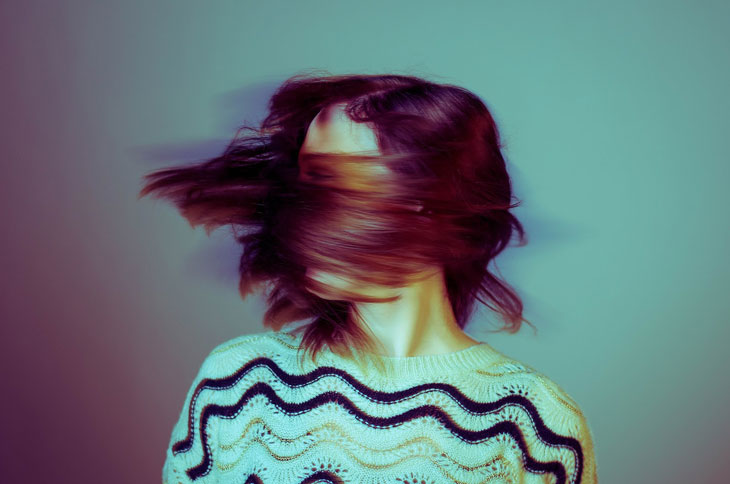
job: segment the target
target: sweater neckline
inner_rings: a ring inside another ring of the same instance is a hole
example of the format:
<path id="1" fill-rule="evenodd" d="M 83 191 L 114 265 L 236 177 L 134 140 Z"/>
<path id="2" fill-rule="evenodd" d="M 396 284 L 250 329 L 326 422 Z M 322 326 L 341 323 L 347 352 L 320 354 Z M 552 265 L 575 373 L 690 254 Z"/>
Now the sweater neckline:
<path id="1" fill-rule="evenodd" d="M 420 359 L 420 360 L 441 359 L 453 359 L 456 355 L 463 356 L 462 352 L 466 352 L 477 346 L 486 344 L 482 342 L 479 342 L 468 347 L 445 353 L 430 354 L 422 355 L 400 356 L 394 356 L 384 355 L 366 352 L 368 355 L 373 356 L 390 361 L 407 361 L 405 360 L 414 361 Z"/>
<path id="2" fill-rule="evenodd" d="M 463 349 L 445 353 L 408 356 L 390 356 L 371 353 L 365 353 L 369 356 L 382 360 L 393 372 L 401 374 L 416 374 L 426 376 L 437 374 L 452 373 L 479 368 L 483 368 L 496 359 L 497 353 L 491 346 L 484 342 L 480 342 Z"/>
<path id="3" fill-rule="evenodd" d="M 501 353 L 485 342 L 479 342 L 466 348 L 446 353 L 408 356 L 388 356 L 367 352 L 363 353 L 366 357 L 381 360 L 388 369 L 396 374 L 423 376 L 427 378 L 437 374 L 442 375 L 446 373 L 451 374 L 472 370 L 478 368 L 485 368 L 501 358 Z M 337 361 L 345 359 L 325 347 L 324 351 L 330 360 Z M 301 342 L 301 334 L 296 335 L 290 334 L 295 339 L 297 344 Z"/>

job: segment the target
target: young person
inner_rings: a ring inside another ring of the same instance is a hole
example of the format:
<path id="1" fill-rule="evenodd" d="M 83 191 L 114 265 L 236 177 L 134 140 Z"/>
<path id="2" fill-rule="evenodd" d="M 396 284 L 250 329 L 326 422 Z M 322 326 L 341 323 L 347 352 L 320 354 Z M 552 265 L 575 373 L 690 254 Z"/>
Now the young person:
<path id="1" fill-rule="evenodd" d="M 524 320 L 521 301 L 515 292 L 487 268 L 516 233 L 524 244 L 524 229 L 512 213 L 512 192 L 496 124 L 483 101 L 464 88 L 401 75 L 299 75 L 286 80 L 271 98 L 268 115 L 258 128 L 244 127 L 222 155 L 200 164 L 164 169 L 148 175 L 140 197 L 149 193 L 173 201 L 192 225 L 204 225 L 208 231 L 229 224 L 244 249 L 239 265 L 242 298 L 261 287 L 266 290 L 268 307 L 263 324 L 269 329 L 221 343 L 207 356 L 189 390 L 171 437 L 163 469 L 163 482 L 311 483 L 428 482 L 496 482 L 592 484 L 598 482 L 591 430 L 577 403 L 549 377 L 471 337 L 463 330 L 478 299 L 502 317 L 505 331 L 516 332 Z M 301 320 L 310 320 L 294 329 L 285 326 Z"/>

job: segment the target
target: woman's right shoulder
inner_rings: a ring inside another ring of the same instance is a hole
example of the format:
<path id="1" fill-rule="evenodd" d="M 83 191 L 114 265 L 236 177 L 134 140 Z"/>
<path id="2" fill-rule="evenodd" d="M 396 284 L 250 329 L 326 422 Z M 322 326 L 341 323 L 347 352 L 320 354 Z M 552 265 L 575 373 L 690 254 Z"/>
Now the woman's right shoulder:
<path id="1" fill-rule="evenodd" d="M 234 337 L 216 345 L 207 355 L 201 365 L 200 373 L 206 377 L 213 378 L 227 374 L 233 369 L 239 368 L 249 360 L 258 355 L 264 355 L 275 349 L 277 345 L 294 341 L 295 337 L 286 332 L 271 330 L 266 330 L 259 332 L 241 335 Z"/>
<path id="2" fill-rule="evenodd" d="M 229 353 L 248 349 L 253 344 L 260 343 L 271 337 L 275 332 L 270 330 L 260 332 L 240 335 L 218 344 L 209 352 L 209 357 L 216 357 L 217 355 Z"/>

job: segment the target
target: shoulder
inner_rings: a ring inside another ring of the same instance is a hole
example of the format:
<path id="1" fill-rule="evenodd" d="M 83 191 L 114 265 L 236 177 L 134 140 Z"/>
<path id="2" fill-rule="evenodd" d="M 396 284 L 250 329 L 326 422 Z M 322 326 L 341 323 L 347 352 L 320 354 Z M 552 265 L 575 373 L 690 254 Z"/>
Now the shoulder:
<path id="1" fill-rule="evenodd" d="M 279 345 L 286 342 L 290 338 L 288 334 L 271 330 L 242 335 L 224 341 L 213 347 L 204 358 L 199 371 L 199 376 L 210 378 L 214 378 L 229 374 L 232 369 L 238 368 L 247 361 L 255 357 L 268 354 Z"/>
<path id="2" fill-rule="evenodd" d="M 577 417 L 584 417 L 583 413 L 578 403 L 569 392 L 564 389 L 558 382 L 543 372 L 524 362 L 493 349 L 496 356 L 488 366 L 477 370 L 479 374 L 499 387 L 499 393 L 503 395 L 513 393 L 523 395 L 534 404 L 546 418 L 566 418 L 570 415 Z"/>
<path id="3" fill-rule="evenodd" d="M 597 483 L 597 477 L 593 433 L 588 420 L 581 406 L 571 394 L 553 378 L 532 366 L 516 359 L 501 354 L 501 358 L 481 372 L 495 385 L 494 398 L 507 399 L 504 401 L 521 409 L 520 413 L 528 415 L 534 427 L 534 438 L 527 437 L 528 447 L 533 451 L 541 452 L 542 443 L 547 443 L 549 448 L 570 450 L 569 455 L 564 453 L 560 459 L 573 477 L 580 475 L 582 484 Z"/>
<path id="4" fill-rule="evenodd" d="M 540 405 L 540 409 L 549 417 L 574 418 L 584 418 L 584 415 L 579 404 L 573 396 L 556 380 L 534 367 L 519 361 L 513 360 L 512 367 L 516 369 L 520 369 L 518 380 L 522 380 L 530 389 L 535 395 L 536 399 Z"/>
<path id="5" fill-rule="evenodd" d="M 541 461 L 553 460 L 561 463 L 571 477 L 568 482 L 580 482 L 584 484 L 593 484 L 597 482 L 596 461 L 593 439 L 593 433 L 583 410 L 576 399 L 555 379 L 525 362 L 496 351 L 496 357 L 487 365 L 476 372 L 480 374 L 480 386 L 485 388 L 491 401 L 500 402 L 499 408 L 505 410 L 505 414 L 521 421 L 523 415 L 531 423 L 522 428 L 527 453 Z"/>
<path id="6" fill-rule="evenodd" d="M 213 347 L 205 359 L 221 359 L 236 353 L 249 350 L 251 347 L 264 344 L 271 338 L 274 333 L 273 331 L 264 331 L 255 333 L 241 335 L 222 342 Z"/>
<path id="7" fill-rule="evenodd" d="M 218 344 L 210 350 L 200 366 L 197 374 L 189 388 L 182 408 L 172 431 L 165 464 L 163 470 L 163 479 L 169 482 L 178 482 L 183 475 L 190 477 L 205 475 L 212 471 L 214 476 L 217 470 L 213 470 L 211 454 L 216 447 L 212 443 L 216 436 L 219 419 L 214 417 L 221 414 L 221 409 L 233 409 L 240 397 L 240 389 L 233 390 L 246 373 L 246 365 L 256 357 L 275 357 L 282 352 L 283 344 L 289 343 L 293 338 L 288 334 L 269 330 L 256 333 L 237 336 Z M 190 482 L 189 478 L 183 478 L 184 482 Z"/>

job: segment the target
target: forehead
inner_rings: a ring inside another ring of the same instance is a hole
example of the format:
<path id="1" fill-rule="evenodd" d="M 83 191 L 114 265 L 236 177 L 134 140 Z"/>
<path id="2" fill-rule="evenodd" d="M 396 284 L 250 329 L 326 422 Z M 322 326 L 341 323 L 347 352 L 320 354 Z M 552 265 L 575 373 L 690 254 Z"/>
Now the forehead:
<path id="1" fill-rule="evenodd" d="M 310 123 L 305 139 L 300 149 L 300 154 L 307 152 L 316 153 L 339 153 L 366 152 L 370 154 L 380 154 L 375 133 L 367 124 L 353 122 L 344 111 L 344 104 L 336 104 L 322 109 Z"/>

